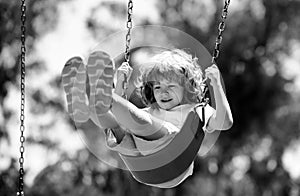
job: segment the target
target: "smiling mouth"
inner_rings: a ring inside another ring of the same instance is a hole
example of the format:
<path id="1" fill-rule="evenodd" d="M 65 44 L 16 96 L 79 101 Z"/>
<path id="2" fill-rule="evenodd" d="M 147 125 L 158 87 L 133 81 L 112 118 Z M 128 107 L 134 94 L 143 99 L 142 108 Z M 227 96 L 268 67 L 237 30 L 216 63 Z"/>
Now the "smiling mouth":
<path id="1" fill-rule="evenodd" d="M 161 102 L 165 103 L 173 100 L 171 99 L 163 99 L 165 100 L 161 100 Z"/>

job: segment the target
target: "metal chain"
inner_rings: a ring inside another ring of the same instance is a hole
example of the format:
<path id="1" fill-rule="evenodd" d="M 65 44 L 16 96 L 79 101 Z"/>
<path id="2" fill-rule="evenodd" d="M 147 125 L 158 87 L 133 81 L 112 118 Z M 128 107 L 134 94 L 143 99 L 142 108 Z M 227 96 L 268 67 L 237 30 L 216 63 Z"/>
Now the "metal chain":
<path id="1" fill-rule="evenodd" d="M 132 21 L 133 5 L 133 1 L 131 0 L 128 1 L 127 16 L 128 16 L 127 21 L 127 28 L 126 41 L 125 56 L 125 60 L 129 65 L 130 57 L 130 47 L 131 37 Z M 124 80 L 122 87 L 123 88 L 122 97 L 126 99 L 127 99 L 126 91 L 128 87 L 128 79 L 126 75 L 124 74 L 125 79 Z"/>
<path id="2" fill-rule="evenodd" d="M 132 22 L 133 5 L 133 1 L 131 0 L 129 0 L 128 5 L 127 14 L 128 18 L 127 19 L 127 29 L 126 40 L 125 57 L 126 62 L 129 63 L 130 57 L 130 51 L 129 53 L 130 47 L 131 36 Z"/>
<path id="3" fill-rule="evenodd" d="M 24 145 L 25 139 L 24 133 L 25 129 L 24 121 L 25 123 L 25 113 L 24 115 L 25 107 L 25 60 L 26 48 L 25 44 L 26 34 L 26 28 L 25 24 L 26 20 L 26 7 L 25 0 L 21 0 L 21 72 L 20 76 L 21 76 L 20 80 L 21 84 L 21 95 L 20 122 L 21 122 L 20 127 L 20 131 L 21 135 L 20 138 L 20 147 L 19 149 L 20 153 L 19 164 L 19 180 L 17 196 L 23 196 L 25 195 L 24 190 L 24 167 L 23 169 L 24 161 L 24 153 L 25 149 Z"/>
<path id="4" fill-rule="evenodd" d="M 221 18 L 221 22 L 219 23 L 218 30 L 218 35 L 215 42 L 215 47 L 213 52 L 212 61 L 210 61 L 214 64 L 219 55 L 220 49 L 220 45 L 222 41 L 222 36 L 223 32 L 225 29 L 225 21 L 227 17 L 228 13 L 228 9 L 230 2 L 230 0 L 225 0 L 225 3 L 222 11 Z"/>
<path id="5" fill-rule="evenodd" d="M 223 37 L 222 36 L 223 33 L 225 29 L 225 21 L 227 17 L 228 13 L 228 9 L 230 2 L 230 0 L 225 0 L 225 2 L 224 6 L 222 10 L 221 19 L 221 21 L 218 26 L 218 35 L 216 38 L 215 42 L 215 46 L 212 57 L 211 62 L 211 63 L 215 63 L 217 58 L 219 57 L 220 50 L 220 46 L 222 42 Z M 208 92 L 208 88 L 206 82 L 205 82 L 207 78 L 204 75 L 203 83 L 204 87 L 203 94 L 201 101 L 202 102 L 207 102 L 208 100 L 209 99 L 205 97 L 207 92 Z"/>

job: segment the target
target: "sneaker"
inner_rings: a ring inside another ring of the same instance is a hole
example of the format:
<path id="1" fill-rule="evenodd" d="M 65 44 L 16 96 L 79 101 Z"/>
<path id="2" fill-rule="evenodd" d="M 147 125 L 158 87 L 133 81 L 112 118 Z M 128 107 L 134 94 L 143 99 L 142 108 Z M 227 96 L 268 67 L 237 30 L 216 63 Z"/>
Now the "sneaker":
<path id="1" fill-rule="evenodd" d="M 97 115 L 102 115 L 106 113 L 110 110 L 112 102 L 112 93 L 113 85 L 114 71 L 115 67 L 114 66 L 114 62 L 107 53 L 100 51 L 95 51 L 89 56 L 87 66 L 87 71 L 89 79 L 90 89 L 89 102 L 90 106 L 90 110 L 95 111 Z"/>
<path id="2" fill-rule="evenodd" d="M 79 57 L 73 57 L 67 61 L 62 71 L 62 82 L 63 88 L 66 94 L 68 112 L 71 117 L 74 121 L 79 123 L 86 122 L 89 118 L 89 109 L 86 103 L 87 100 L 86 95 L 86 72 L 82 59 Z"/>

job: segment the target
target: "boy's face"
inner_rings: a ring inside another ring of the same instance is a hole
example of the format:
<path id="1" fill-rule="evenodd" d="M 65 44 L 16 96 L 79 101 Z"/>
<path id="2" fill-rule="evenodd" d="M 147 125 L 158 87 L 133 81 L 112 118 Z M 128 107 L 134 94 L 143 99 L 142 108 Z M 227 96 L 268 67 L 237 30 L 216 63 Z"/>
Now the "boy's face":
<path id="1" fill-rule="evenodd" d="M 167 79 L 163 79 L 159 82 L 155 82 L 153 86 L 154 98 L 155 96 L 156 101 L 160 108 L 167 110 L 169 110 L 176 106 L 180 105 L 182 101 L 184 93 L 184 89 L 178 82 L 166 80 Z"/>

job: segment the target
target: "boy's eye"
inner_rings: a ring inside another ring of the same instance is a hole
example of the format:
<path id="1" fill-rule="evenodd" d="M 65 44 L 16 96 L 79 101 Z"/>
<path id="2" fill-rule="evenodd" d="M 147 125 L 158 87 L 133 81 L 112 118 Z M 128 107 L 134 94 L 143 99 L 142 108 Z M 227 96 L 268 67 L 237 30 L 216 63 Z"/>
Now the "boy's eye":
<path id="1" fill-rule="evenodd" d="M 171 88 L 175 88 L 177 86 L 174 84 L 172 84 L 167 87 Z"/>
<path id="2" fill-rule="evenodd" d="M 160 86 L 154 86 L 154 89 L 160 89 Z"/>

